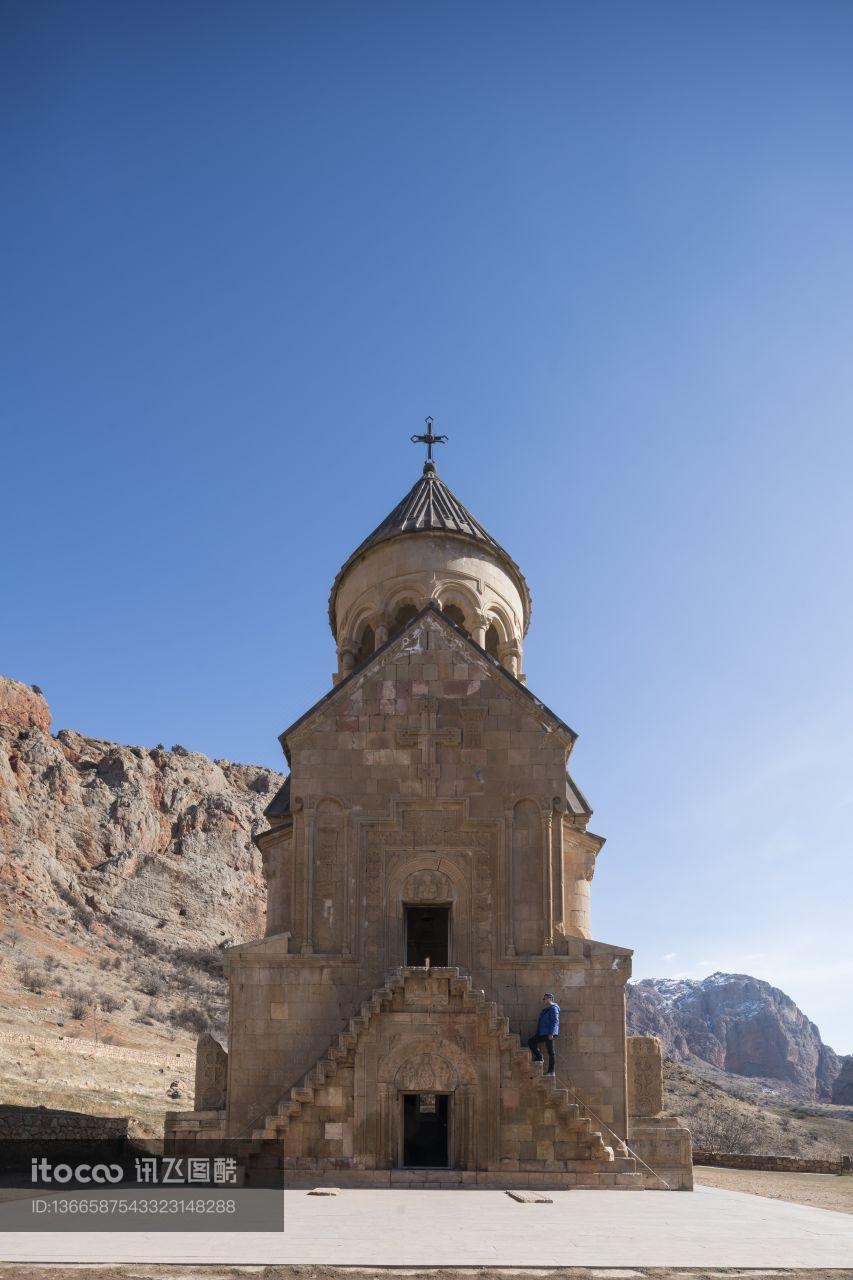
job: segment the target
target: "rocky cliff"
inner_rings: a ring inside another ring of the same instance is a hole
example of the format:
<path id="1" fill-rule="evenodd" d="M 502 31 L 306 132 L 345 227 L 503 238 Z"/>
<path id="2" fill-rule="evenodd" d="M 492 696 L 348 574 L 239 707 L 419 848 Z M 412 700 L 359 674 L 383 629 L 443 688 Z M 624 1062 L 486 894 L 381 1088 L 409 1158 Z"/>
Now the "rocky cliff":
<path id="1" fill-rule="evenodd" d="M 761 980 L 745 975 L 716 973 L 703 980 L 648 979 L 629 985 L 628 1022 L 630 1033 L 659 1035 L 668 1057 L 683 1061 L 698 1060 L 731 1074 L 786 1082 L 807 1097 L 829 1099 L 842 1061 L 821 1039 L 819 1030 L 784 992 Z"/>
<path id="2" fill-rule="evenodd" d="M 283 778 L 267 769 L 212 760 L 181 748 L 121 746 L 64 729 L 52 737 L 50 710 L 39 690 L 0 677 L 0 911 L 20 967 L 28 953 L 39 963 L 55 940 L 73 942 L 80 966 L 115 948 L 163 954 L 216 948 L 264 934 L 264 886 L 260 857 L 251 836 L 266 825 L 262 812 Z"/>
<path id="3" fill-rule="evenodd" d="M 853 1106 L 853 1054 L 841 1059 L 841 1068 L 833 1083 L 831 1099 L 833 1103 L 846 1106 Z"/>

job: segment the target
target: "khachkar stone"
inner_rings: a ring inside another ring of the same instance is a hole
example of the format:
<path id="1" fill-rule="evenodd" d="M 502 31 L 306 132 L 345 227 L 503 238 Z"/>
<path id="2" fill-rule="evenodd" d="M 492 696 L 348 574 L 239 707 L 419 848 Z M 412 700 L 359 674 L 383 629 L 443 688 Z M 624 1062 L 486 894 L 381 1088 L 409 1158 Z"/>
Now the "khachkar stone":
<path id="1" fill-rule="evenodd" d="M 628 1116 L 650 1118 L 659 1116 L 663 1110 L 663 1068 L 661 1042 L 657 1037 L 630 1036 L 627 1040 L 628 1062 Z"/>
<path id="2" fill-rule="evenodd" d="M 631 950 L 594 940 L 590 920 L 591 880 L 604 840 L 588 829 L 592 810 L 566 770 L 576 737 L 569 725 L 527 688 L 521 668 L 532 600 L 521 569 L 440 479 L 431 455 L 413 488 L 345 562 L 334 582 L 328 609 L 338 660 L 331 690 L 279 737 L 291 773 L 265 812 L 271 826 L 256 836 L 267 884 L 266 936 L 225 952 L 231 1006 L 227 1071 L 224 1050 L 205 1038 L 199 1048 L 198 1112 L 170 1116 L 166 1136 L 185 1143 L 214 1134 L 233 1138 L 248 1155 L 246 1179 L 283 1167 L 289 1185 L 460 1185 L 628 1188 L 651 1183 L 624 1145 L 629 1138 L 666 1160 L 670 1185 L 686 1185 L 690 1164 L 687 1130 L 652 1117 L 629 1117 L 624 1005 Z M 553 992 L 562 1008 L 556 1079 L 545 1079 L 524 1045 L 535 1029 L 544 991 Z M 632 1088 L 644 1111 L 660 1110 L 660 1058 L 632 1052 Z M 423 440 L 430 452 L 441 440 L 429 425 Z"/>
<path id="3" fill-rule="evenodd" d="M 221 1044 L 209 1033 L 204 1033 L 198 1038 L 196 1054 L 195 1089 L 195 1109 L 199 1111 L 222 1110 L 226 1104 L 227 1072 L 227 1053 Z"/>
<path id="4" fill-rule="evenodd" d="M 663 1064 L 661 1042 L 657 1037 L 630 1036 L 627 1040 L 627 1081 L 629 1124 L 629 1148 L 641 1161 L 640 1171 L 646 1189 L 691 1190 L 693 1186 L 691 1145 L 689 1131 L 675 1118 L 663 1115 Z"/>

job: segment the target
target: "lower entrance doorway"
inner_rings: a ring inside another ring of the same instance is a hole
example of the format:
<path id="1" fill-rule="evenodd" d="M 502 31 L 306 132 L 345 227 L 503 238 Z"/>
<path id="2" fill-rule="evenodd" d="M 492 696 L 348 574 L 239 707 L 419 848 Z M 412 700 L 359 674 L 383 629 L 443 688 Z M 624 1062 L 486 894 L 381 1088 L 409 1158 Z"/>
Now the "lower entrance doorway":
<path id="1" fill-rule="evenodd" d="M 410 966 L 448 966 L 449 960 L 450 906 L 405 906 L 405 963 Z"/>
<path id="2" fill-rule="evenodd" d="M 434 1168 L 449 1168 L 449 1094 L 408 1094 L 403 1096 L 403 1167 Z"/>

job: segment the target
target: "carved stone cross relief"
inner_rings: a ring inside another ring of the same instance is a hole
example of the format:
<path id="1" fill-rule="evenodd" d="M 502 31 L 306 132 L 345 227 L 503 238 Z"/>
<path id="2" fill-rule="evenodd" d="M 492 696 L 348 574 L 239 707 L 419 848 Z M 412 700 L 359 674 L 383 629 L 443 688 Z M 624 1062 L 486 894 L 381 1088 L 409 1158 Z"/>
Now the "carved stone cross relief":
<path id="1" fill-rule="evenodd" d="M 420 700 L 419 705 L 421 724 L 419 729 L 409 729 L 397 731 L 397 744 L 404 747 L 419 747 L 422 754 L 417 766 L 417 773 L 423 784 L 423 793 L 426 798 L 434 798 L 436 794 L 436 786 L 439 774 L 439 767 L 437 761 L 437 746 L 441 744 L 458 746 L 461 742 L 461 730 L 454 728 L 438 729 L 436 725 L 438 710 L 438 698 L 425 698 Z"/>

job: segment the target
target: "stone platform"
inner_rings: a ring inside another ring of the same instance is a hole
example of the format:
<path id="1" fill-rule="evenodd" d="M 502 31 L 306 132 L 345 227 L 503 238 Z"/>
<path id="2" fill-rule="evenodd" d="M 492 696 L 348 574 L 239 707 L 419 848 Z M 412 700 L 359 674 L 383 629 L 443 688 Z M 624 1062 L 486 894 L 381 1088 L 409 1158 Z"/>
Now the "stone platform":
<path id="1" fill-rule="evenodd" d="M 285 1192 L 285 1230 L 281 1233 L 46 1234 L 2 1233 L 5 1206 L 0 1205 L 0 1262 L 107 1264 L 140 1263 L 190 1264 L 194 1266 L 282 1264 L 395 1267 L 553 1267 L 793 1268 L 818 1270 L 849 1267 L 853 1261 L 853 1216 L 734 1192 L 698 1187 L 692 1195 L 662 1195 L 650 1192 L 618 1197 L 601 1190 L 549 1192 L 551 1203 L 518 1203 L 501 1191 L 377 1191 L 343 1190 L 335 1197 L 314 1197 L 299 1191 Z"/>

